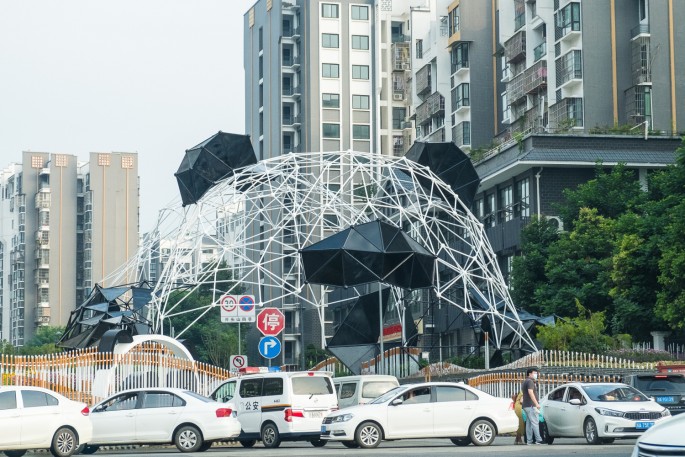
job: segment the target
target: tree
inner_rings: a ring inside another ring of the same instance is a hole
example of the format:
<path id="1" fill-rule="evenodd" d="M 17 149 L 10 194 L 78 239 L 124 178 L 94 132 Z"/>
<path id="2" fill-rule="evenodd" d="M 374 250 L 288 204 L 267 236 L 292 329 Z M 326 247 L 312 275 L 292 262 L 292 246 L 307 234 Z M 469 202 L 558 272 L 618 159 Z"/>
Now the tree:
<path id="1" fill-rule="evenodd" d="M 57 343 L 64 332 L 66 328 L 55 326 L 43 326 L 38 327 L 33 337 L 16 351 L 22 355 L 41 355 L 61 352 L 64 350 L 56 346 Z"/>
<path id="2" fill-rule="evenodd" d="M 537 337 L 546 349 L 592 353 L 601 353 L 616 345 L 613 339 L 605 334 L 606 326 L 604 312 L 591 312 L 581 305 L 580 301 L 576 300 L 575 305 L 577 309 L 577 317 L 563 320 L 558 320 L 554 326 L 542 326 L 538 328 Z"/>

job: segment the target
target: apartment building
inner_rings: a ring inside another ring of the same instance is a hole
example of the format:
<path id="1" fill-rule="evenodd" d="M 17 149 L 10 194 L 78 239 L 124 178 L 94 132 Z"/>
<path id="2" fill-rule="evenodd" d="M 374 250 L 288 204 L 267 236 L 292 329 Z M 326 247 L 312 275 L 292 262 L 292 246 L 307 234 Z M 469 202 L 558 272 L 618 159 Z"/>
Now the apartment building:
<path id="1" fill-rule="evenodd" d="M 21 164 L 12 164 L 0 174 L 1 213 L 0 254 L 3 281 L 0 286 L 2 325 L 2 338 L 19 347 L 33 336 L 37 327 L 46 325 L 65 326 L 72 310 L 85 299 L 95 282 L 103 284 L 102 279 L 121 265 L 136 251 L 138 237 L 138 190 L 137 155 L 126 153 L 91 153 L 88 162 L 79 162 L 75 155 L 34 152 L 23 152 Z"/>

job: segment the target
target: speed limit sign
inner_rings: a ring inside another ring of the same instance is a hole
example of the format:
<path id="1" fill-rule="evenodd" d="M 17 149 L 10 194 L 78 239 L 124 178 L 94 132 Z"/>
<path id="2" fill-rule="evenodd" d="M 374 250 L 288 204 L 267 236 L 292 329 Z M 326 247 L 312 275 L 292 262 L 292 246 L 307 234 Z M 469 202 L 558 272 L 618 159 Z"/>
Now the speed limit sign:
<path id="1" fill-rule="evenodd" d="M 238 371 L 242 368 L 246 367 L 247 365 L 247 356 L 243 355 L 234 355 L 230 357 L 230 371 Z"/>

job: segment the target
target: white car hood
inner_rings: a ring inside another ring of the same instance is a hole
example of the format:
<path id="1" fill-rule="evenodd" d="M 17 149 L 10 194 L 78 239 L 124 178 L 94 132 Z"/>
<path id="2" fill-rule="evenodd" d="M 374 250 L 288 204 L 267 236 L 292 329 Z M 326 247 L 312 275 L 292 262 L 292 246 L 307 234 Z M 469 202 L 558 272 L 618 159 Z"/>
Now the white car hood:
<path id="1" fill-rule="evenodd" d="M 659 423 L 645 432 L 639 439 L 640 444 L 659 446 L 667 445 L 672 446 L 681 446 L 685 447 L 685 435 L 682 430 L 685 430 L 685 414 L 681 414 L 667 419 Z"/>

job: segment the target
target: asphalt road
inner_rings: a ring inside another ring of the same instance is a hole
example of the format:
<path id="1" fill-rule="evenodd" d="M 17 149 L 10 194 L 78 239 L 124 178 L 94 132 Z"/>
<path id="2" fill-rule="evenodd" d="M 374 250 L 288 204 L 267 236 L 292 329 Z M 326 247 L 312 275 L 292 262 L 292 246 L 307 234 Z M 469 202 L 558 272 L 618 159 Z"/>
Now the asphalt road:
<path id="1" fill-rule="evenodd" d="M 234 456 L 258 457 L 289 456 L 307 457 L 311 456 L 324 457 L 352 456 L 356 457 L 379 456 L 461 456 L 465 457 L 486 456 L 494 457 L 505 456 L 547 456 L 562 457 L 581 456 L 585 457 L 602 456 L 613 456 L 630 457 L 635 440 L 618 440 L 612 444 L 593 446 L 587 444 L 584 439 L 556 439 L 553 445 L 513 446 L 513 437 L 498 437 L 492 445 L 487 447 L 476 447 L 472 445 L 465 447 L 457 447 L 447 440 L 409 440 L 384 442 L 376 449 L 369 450 L 355 449 L 348 449 L 337 443 L 330 443 L 322 448 L 315 448 L 305 442 L 282 443 L 279 449 L 265 449 L 258 443 L 253 449 L 246 449 L 239 445 L 233 446 L 213 447 L 205 453 L 182 454 L 174 447 L 143 447 L 126 450 L 99 450 L 93 457 L 109 455 L 120 457 L 163 457 L 189 455 L 211 457 Z M 27 453 L 26 455 L 46 456 L 51 454 L 44 451 L 39 453 Z"/>

